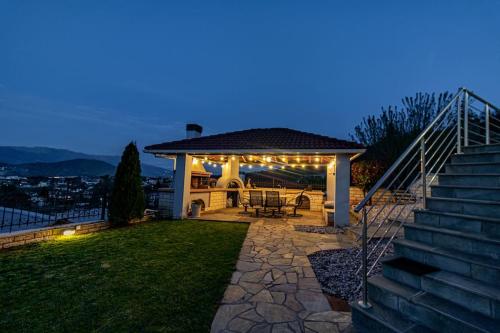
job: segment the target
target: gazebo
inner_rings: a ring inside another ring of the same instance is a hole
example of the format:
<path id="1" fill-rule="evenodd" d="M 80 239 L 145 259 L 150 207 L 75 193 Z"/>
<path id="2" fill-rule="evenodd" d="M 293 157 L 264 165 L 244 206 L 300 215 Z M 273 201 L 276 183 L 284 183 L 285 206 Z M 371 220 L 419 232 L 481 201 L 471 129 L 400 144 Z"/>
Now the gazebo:
<path id="1" fill-rule="evenodd" d="M 202 127 L 196 124 L 187 124 L 187 135 L 185 139 L 146 146 L 144 151 L 160 158 L 174 159 L 174 173 L 173 186 L 166 201 L 172 217 L 178 219 L 187 218 L 190 204 L 196 200 L 202 201 L 207 209 L 222 209 L 226 207 L 226 195 L 228 191 L 242 190 L 246 187 L 240 176 L 241 169 L 252 170 L 263 170 L 324 169 L 326 174 L 326 199 L 323 199 L 323 192 L 315 204 L 315 210 L 326 202 L 333 202 L 336 225 L 347 225 L 349 220 L 350 162 L 365 151 L 364 147 L 358 143 L 286 128 L 263 128 L 238 131 L 206 136 L 202 136 Z M 205 166 L 215 169 L 221 168 L 221 176 L 213 186 L 205 184 L 201 187 L 199 178 L 206 174 Z"/>

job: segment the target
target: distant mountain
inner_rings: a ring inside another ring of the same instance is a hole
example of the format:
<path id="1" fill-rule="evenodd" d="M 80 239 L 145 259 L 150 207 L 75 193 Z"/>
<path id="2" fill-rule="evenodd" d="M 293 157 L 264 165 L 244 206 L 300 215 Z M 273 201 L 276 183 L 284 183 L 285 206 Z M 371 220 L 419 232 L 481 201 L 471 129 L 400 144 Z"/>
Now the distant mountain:
<path id="1" fill-rule="evenodd" d="M 29 176 L 94 176 L 113 175 L 115 171 L 115 166 L 103 161 L 84 159 L 74 159 L 72 160 L 48 163 L 44 162 L 28 163 L 4 166 L 5 170 L 4 172 L 8 175 Z"/>
<path id="2" fill-rule="evenodd" d="M 72 162 L 61 167 L 71 167 L 75 168 L 72 175 L 85 175 L 83 174 L 76 174 L 76 172 L 86 172 L 82 168 L 78 167 L 78 163 L 90 167 L 94 166 L 96 172 L 105 172 L 107 174 L 106 167 L 101 163 L 90 163 L 90 161 L 103 162 L 113 167 L 113 172 L 120 160 L 120 156 L 102 155 L 92 155 L 63 149 L 59 149 L 47 147 L 0 146 L 0 161 L 11 166 L 15 165 L 19 166 L 21 164 L 29 170 L 31 170 L 31 165 L 38 165 L 44 169 L 44 163 Z M 141 163 L 142 172 L 143 176 L 157 177 L 162 176 L 171 175 L 171 171 L 169 170 L 147 164 Z M 57 163 L 54 167 L 58 167 Z M 69 173 L 69 170 L 64 171 Z"/>

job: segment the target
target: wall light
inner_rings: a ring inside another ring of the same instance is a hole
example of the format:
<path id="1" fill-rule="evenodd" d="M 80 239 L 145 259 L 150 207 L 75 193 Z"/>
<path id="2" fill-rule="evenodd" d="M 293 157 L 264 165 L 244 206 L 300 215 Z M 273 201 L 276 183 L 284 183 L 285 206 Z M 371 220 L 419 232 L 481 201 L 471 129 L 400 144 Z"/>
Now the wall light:
<path id="1" fill-rule="evenodd" d="M 65 229 L 64 231 L 63 229 L 62 235 L 65 236 L 69 236 L 74 235 L 76 231 L 74 230 L 76 229 Z"/>

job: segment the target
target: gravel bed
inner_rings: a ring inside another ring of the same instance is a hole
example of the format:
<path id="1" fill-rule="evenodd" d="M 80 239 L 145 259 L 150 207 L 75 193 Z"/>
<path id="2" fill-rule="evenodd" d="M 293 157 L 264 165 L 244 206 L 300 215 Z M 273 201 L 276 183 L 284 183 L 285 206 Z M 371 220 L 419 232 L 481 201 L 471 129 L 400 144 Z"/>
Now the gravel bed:
<path id="1" fill-rule="evenodd" d="M 333 227 L 335 226 L 320 226 L 300 225 L 294 225 L 295 231 L 312 233 L 327 234 L 335 234 L 344 233 L 344 229 Z"/>
<path id="2" fill-rule="evenodd" d="M 361 274 L 355 275 L 356 271 L 361 264 L 361 256 L 356 258 L 357 254 L 362 248 L 348 248 L 346 249 L 336 249 L 316 252 L 308 256 L 323 291 L 334 296 L 350 302 L 361 299 L 362 295 L 362 291 L 357 289 L 361 282 Z M 381 242 L 379 247 L 369 260 L 369 267 L 376 259 L 384 247 Z M 380 261 L 369 276 L 380 274 L 382 270 L 382 266 Z M 386 251 L 385 256 L 393 254 L 393 245 L 391 244 Z M 368 254 L 378 241 L 378 240 L 373 240 L 368 247 Z"/>

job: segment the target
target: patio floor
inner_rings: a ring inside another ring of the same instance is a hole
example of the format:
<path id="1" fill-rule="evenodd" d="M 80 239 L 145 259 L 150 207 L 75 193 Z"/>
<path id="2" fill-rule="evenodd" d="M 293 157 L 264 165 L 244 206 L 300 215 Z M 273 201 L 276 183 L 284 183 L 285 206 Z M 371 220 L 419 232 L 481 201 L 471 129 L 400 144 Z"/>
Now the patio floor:
<path id="1" fill-rule="evenodd" d="M 303 216 L 299 217 L 256 217 L 254 215 L 254 210 L 249 208 L 248 210 L 252 215 L 239 214 L 245 209 L 241 208 L 226 208 L 224 209 L 216 210 L 214 211 L 202 212 L 200 219 L 202 220 L 232 222 L 248 222 L 250 223 L 260 221 L 264 221 L 267 223 L 285 223 L 293 225 L 305 225 L 324 226 L 323 216 L 323 212 L 317 212 L 304 209 L 296 211 Z"/>
<path id="2" fill-rule="evenodd" d="M 294 225 L 301 224 L 322 225 L 321 213 L 302 211 L 304 218 L 251 218 L 238 215 L 239 208 L 232 212 L 227 210 L 202 214 L 202 220 L 216 219 L 221 220 L 237 215 L 236 222 L 252 222 L 241 250 L 235 271 L 212 324 L 211 332 L 348 332 L 352 330 L 350 313 L 333 311 L 321 288 L 309 261 L 307 255 L 322 250 L 348 247 L 352 245 L 349 238 L 342 234 L 322 234 L 295 231 Z"/>

